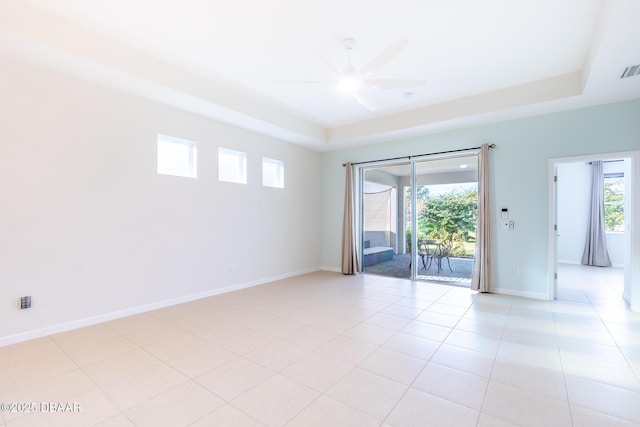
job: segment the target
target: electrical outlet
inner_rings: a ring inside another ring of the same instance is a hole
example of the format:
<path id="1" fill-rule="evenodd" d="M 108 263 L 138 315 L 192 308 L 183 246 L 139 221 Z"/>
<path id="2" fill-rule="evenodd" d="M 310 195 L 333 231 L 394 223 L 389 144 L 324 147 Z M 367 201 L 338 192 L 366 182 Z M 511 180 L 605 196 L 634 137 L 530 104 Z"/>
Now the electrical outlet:
<path id="1" fill-rule="evenodd" d="M 20 309 L 26 309 L 30 308 L 32 303 L 31 298 L 31 296 L 24 296 L 20 298 Z"/>

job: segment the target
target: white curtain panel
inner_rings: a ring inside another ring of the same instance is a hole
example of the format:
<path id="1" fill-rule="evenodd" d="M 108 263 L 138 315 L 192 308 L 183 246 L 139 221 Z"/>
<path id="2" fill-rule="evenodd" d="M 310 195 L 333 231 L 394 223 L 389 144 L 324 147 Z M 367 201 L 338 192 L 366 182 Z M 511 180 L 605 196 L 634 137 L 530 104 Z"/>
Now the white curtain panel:
<path id="1" fill-rule="evenodd" d="M 356 274 L 359 270 L 359 266 L 356 249 L 354 214 L 353 178 L 352 163 L 347 163 L 345 169 L 346 173 L 345 182 L 345 190 L 344 209 L 343 222 L 342 245 L 342 273 L 348 275 Z"/>
<path id="2" fill-rule="evenodd" d="M 591 193 L 591 200 L 589 212 L 589 220 L 586 241 L 582 259 L 582 265 L 608 267 L 612 266 L 608 253 L 606 245 L 605 213 L 604 212 L 604 192 L 603 161 L 593 161 L 591 165 L 592 172 Z"/>
<path id="3" fill-rule="evenodd" d="M 478 210 L 475 255 L 475 260 L 471 283 L 471 289 L 483 292 L 491 292 L 494 288 L 493 260 L 492 259 L 493 254 L 492 219 L 490 189 L 490 178 L 489 145 L 483 144 L 479 153 L 478 192 Z"/>

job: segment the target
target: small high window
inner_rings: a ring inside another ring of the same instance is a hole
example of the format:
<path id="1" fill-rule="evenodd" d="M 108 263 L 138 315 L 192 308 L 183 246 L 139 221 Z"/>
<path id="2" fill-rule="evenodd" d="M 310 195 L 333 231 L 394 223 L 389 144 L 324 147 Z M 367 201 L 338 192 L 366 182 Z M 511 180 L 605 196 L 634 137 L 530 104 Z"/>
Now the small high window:
<path id="1" fill-rule="evenodd" d="M 218 176 L 220 181 L 247 184 L 247 157 L 246 153 L 219 147 L 218 152 Z"/>
<path id="2" fill-rule="evenodd" d="M 284 188 L 284 163 L 283 161 L 267 158 L 263 158 L 263 186 L 278 188 Z"/>
<path id="3" fill-rule="evenodd" d="M 186 140 L 170 136 L 162 135 L 158 135 L 157 144 L 157 173 L 160 174 L 177 176 L 193 178 L 197 178 L 197 151 L 196 142 Z"/>

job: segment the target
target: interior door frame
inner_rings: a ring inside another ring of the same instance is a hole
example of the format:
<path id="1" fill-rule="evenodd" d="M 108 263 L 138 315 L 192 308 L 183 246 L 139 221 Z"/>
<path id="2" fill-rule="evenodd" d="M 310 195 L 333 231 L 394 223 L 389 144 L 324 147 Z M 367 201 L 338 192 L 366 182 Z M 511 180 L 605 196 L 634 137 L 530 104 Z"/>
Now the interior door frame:
<path id="1" fill-rule="evenodd" d="M 640 313 L 640 197 L 636 196 L 640 193 L 640 151 L 628 151 L 611 153 L 593 154 L 549 159 L 548 168 L 548 262 L 547 270 L 548 292 L 548 300 L 554 300 L 557 295 L 557 233 L 562 231 L 555 229 L 557 214 L 557 203 L 556 182 L 554 178 L 557 174 L 557 166 L 561 164 L 602 160 L 629 159 L 630 165 L 625 173 L 625 230 L 629 231 L 625 234 L 624 289 L 622 297 L 628 302 L 632 311 Z"/>

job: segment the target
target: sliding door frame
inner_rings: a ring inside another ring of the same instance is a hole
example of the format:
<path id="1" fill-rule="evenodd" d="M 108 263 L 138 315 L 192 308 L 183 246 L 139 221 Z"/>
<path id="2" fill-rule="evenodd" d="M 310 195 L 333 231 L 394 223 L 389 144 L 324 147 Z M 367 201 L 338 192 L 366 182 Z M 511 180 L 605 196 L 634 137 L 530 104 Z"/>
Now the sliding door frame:
<path id="1" fill-rule="evenodd" d="M 416 210 L 417 204 L 417 164 L 423 162 L 429 161 L 473 156 L 478 157 L 480 149 L 476 150 L 473 149 L 458 153 L 446 153 L 429 155 L 417 156 L 401 160 L 397 159 L 368 163 L 365 165 L 354 165 L 354 174 L 358 177 L 356 180 L 355 190 L 358 195 L 358 200 L 355 217 L 358 218 L 356 226 L 356 238 L 357 252 L 361 263 L 360 270 L 365 273 L 364 260 L 364 184 L 366 171 L 391 166 L 396 166 L 407 165 L 411 167 L 410 179 L 411 195 L 411 205 L 412 209 L 411 216 L 411 267 L 410 280 L 414 281 L 418 280 L 417 243 L 417 214 Z M 404 199 L 404 188 L 398 188 L 398 192 Z M 406 232 L 403 228 L 403 233 L 402 240 L 405 241 Z M 402 213 L 403 217 L 406 217 L 406 212 L 403 206 Z M 396 251 L 400 246 L 398 243 Z"/>

